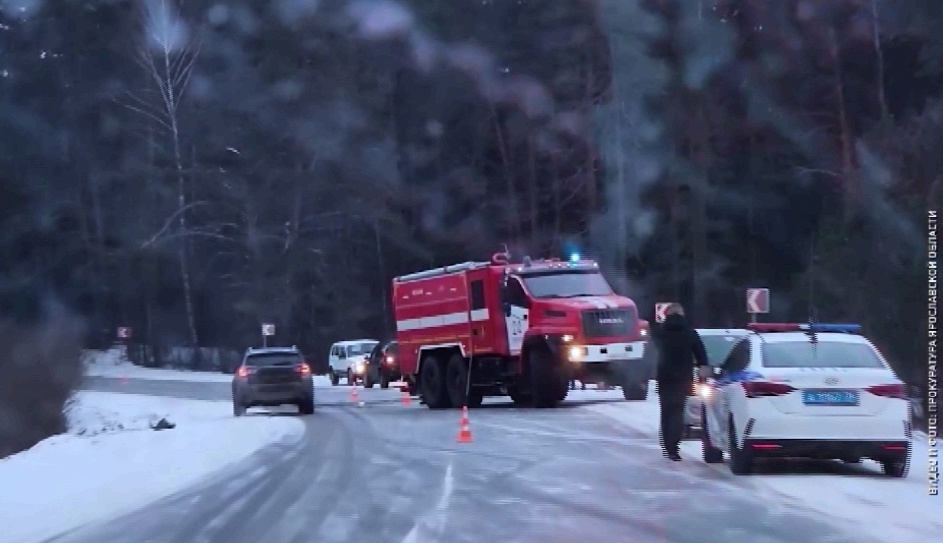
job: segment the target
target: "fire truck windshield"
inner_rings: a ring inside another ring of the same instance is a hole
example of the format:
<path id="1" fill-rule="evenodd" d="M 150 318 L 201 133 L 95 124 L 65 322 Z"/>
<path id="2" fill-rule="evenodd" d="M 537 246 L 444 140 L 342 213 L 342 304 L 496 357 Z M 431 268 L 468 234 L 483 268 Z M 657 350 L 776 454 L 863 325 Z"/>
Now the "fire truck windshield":
<path id="1" fill-rule="evenodd" d="M 555 271 L 546 273 L 524 274 L 522 278 L 530 294 L 535 298 L 566 298 L 584 296 L 607 296 L 613 293 L 611 288 L 601 273 L 594 271 Z"/>

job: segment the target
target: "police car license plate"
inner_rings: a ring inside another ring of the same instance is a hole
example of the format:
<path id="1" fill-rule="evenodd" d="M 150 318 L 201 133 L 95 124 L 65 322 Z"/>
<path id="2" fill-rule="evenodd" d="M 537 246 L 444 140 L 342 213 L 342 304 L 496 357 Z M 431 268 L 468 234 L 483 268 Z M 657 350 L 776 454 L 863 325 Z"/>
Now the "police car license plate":
<path id="1" fill-rule="evenodd" d="M 858 392 L 853 390 L 804 390 L 802 394 L 803 404 L 807 405 L 826 406 L 859 406 L 859 400 Z"/>

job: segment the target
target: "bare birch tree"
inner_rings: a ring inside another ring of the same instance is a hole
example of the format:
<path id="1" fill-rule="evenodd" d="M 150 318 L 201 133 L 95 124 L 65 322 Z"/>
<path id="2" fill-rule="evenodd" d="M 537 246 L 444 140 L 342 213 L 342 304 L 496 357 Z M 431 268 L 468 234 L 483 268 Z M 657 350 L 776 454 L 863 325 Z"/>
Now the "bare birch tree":
<path id="1" fill-rule="evenodd" d="M 139 114 L 167 139 L 172 157 L 176 183 L 176 209 L 175 213 L 178 231 L 178 253 L 188 330 L 192 344 L 196 346 L 199 342 L 194 311 L 189 260 L 189 243 L 186 235 L 188 227 L 188 213 L 187 176 L 181 149 L 182 141 L 180 111 L 200 48 L 199 38 L 177 16 L 176 7 L 166 0 L 149 0 L 142 5 L 140 45 L 135 50 L 136 60 L 143 71 L 148 84 L 142 92 L 129 94 L 125 107 Z"/>

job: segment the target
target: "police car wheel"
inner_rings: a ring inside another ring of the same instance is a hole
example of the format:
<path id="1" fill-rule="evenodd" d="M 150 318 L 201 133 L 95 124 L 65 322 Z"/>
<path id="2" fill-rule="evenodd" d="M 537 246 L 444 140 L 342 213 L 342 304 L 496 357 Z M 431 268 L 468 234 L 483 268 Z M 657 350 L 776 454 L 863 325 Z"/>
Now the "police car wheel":
<path id="1" fill-rule="evenodd" d="M 706 414 L 706 409 L 702 408 L 701 413 L 701 421 L 702 433 L 701 437 L 702 443 L 702 457 L 705 463 L 712 464 L 723 462 L 723 452 L 719 449 L 715 448 L 711 443 L 709 429 Z"/>
<path id="2" fill-rule="evenodd" d="M 906 453 L 903 457 L 879 460 L 883 474 L 889 477 L 902 478 L 906 478 L 909 472 L 910 463 L 912 456 L 912 446 L 908 444 Z"/>
<path id="3" fill-rule="evenodd" d="M 731 414 L 729 425 L 730 470 L 735 475 L 747 475 L 751 473 L 753 468 L 753 461 L 752 456 L 749 451 L 739 447 L 737 443 L 735 422 Z"/>

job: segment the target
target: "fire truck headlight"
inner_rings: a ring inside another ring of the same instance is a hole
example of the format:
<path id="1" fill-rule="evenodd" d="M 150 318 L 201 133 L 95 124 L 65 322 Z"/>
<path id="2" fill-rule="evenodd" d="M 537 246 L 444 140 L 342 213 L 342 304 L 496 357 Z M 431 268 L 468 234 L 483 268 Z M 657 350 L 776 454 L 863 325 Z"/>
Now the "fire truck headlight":
<path id="1" fill-rule="evenodd" d="M 641 337 L 643 337 L 644 338 L 648 336 L 648 330 L 646 329 L 641 329 L 640 332 Z"/>
<path id="2" fill-rule="evenodd" d="M 562 341 L 566 343 L 573 341 L 574 337 L 575 336 L 571 335 L 567 334 L 567 335 L 562 336 Z"/>
<path id="3" fill-rule="evenodd" d="M 571 346 L 568 351 L 568 356 L 569 360 L 573 361 L 577 361 L 581 360 L 585 357 L 587 353 L 587 349 L 585 347 L 575 346 Z"/>

